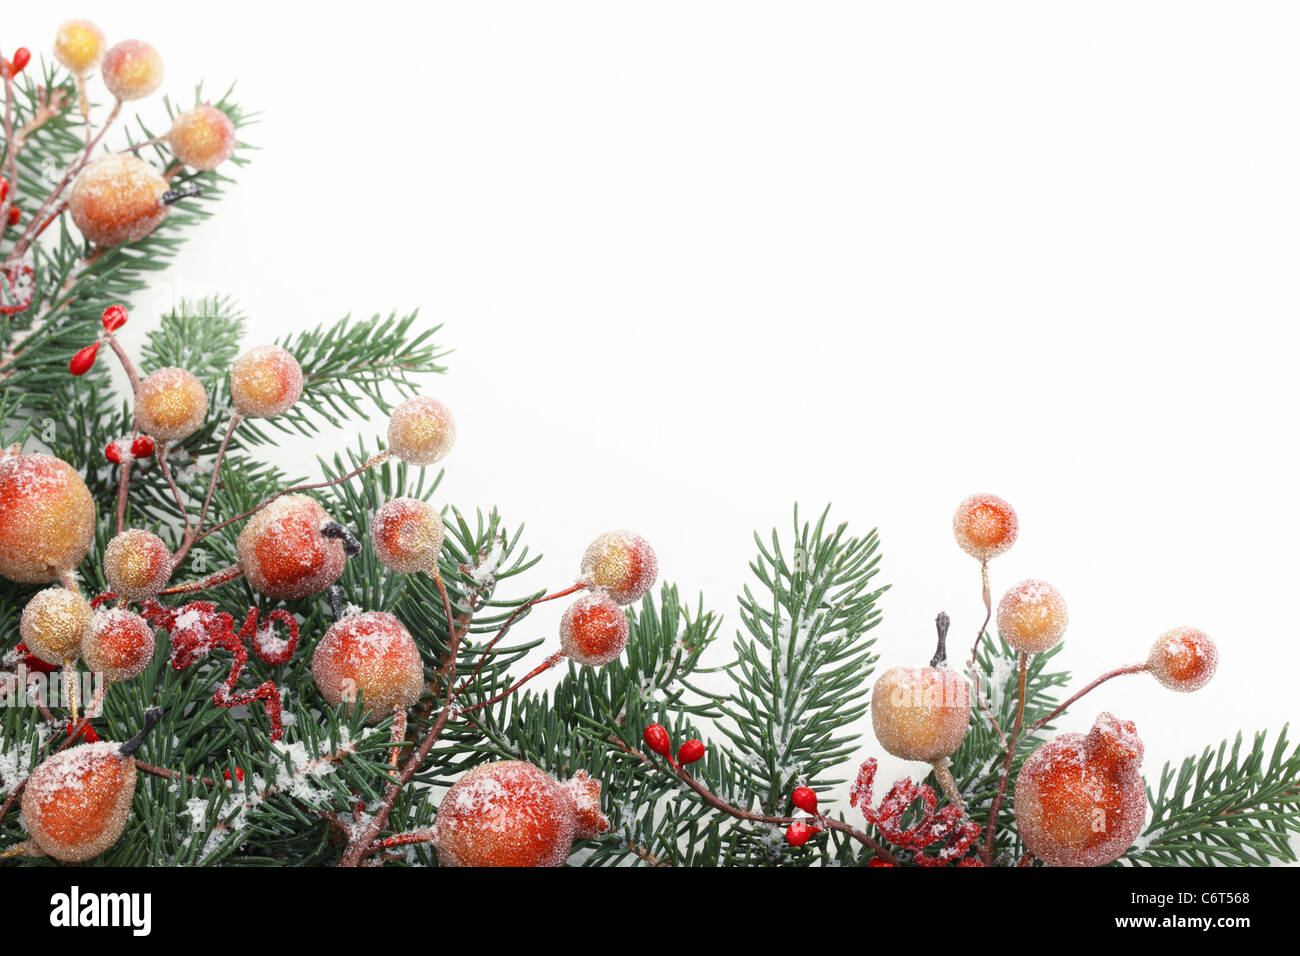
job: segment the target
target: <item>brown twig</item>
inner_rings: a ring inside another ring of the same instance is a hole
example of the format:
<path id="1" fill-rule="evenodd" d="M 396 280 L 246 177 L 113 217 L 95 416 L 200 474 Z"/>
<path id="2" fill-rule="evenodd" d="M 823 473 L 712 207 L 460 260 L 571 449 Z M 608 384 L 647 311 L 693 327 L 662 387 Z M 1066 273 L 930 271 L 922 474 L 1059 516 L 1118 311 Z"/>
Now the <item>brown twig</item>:
<path id="1" fill-rule="evenodd" d="M 980 691 L 980 679 L 978 667 L 978 652 L 986 634 L 992 615 L 991 593 L 987 561 L 982 561 L 981 565 L 982 597 L 986 612 L 986 616 L 979 629 L 968 665 L 968 671 L 971 677 L 973 695 L 980 709 L 998 736 L 1000 742 L 1005 743 L 1005 736 L 990 708 L 984 701 Z"/>
<path id="2" fill-rule="evenodd" d="M 1148 668 L 1147 664 L 1143 663 L 1117 668 L 1102 675 L 1084 687 L 1048 714 L 1036 721 L 1027 728 L 1027 732 L 1031 733 L 1040 729 L 1078 700 L 1097 687 L 1113 678 L 1125 675 L 1145 672 Z"/>
<path id="3" fill-rule="evenodd" d="M 574 593 L 587 587 L 587 582 L 579 581 L 570 587 L 554 593 L 528 601 L 512 612 L 492 639 L 484 648 L 476 665 L 470 676 L 463 681 L 457 693 L 462 695 L 468 686 L 476 679 L 495 645 L 503 638 L 519 615 L 539 604 L 558 599 Z"/>
<path id="4" fill-rule="evenodd" d="M 203 524 L 209 511 L 218 481 L 220 471 L 235 430 L 242 420 L 242 416 L 236 411 L 229 421 L 225 435 L 214 460 L 212 473 L 199 516 L 193 531 L 184 536 L 182 544 L 172 559 L 173 570 L 180 565 L 201 533 Z"/>
<path id="5" fill-rule="evenodd" d="M 998 815 L 1007 791 L 1018 738 L 1023 724 L 1027 679 L 1028 653 L 1020 652 L 1019 659 L 1018 702 L 1016 718 L 1009 736 L 1003 765 L 998 782 L 998 790 L 992 802 L 986 827 L 986 840 L 982 856 L 986 865 L 991 865 L 995 844 Z"/>

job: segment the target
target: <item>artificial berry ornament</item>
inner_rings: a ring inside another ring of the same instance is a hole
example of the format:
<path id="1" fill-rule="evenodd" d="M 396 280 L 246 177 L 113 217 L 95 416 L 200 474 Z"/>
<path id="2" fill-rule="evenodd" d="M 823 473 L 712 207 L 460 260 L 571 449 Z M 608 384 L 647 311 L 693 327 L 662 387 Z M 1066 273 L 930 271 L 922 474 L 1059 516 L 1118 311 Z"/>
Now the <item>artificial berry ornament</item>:
<path id="1" fill-rule="evenodd" d="M 93 367 L 101 343 L 98 341 L 77 351 L 70 360 L 68 368 L 70 374 L 77 376 L 83 375 Z"/>
<path id="2" fill-rule="evenodd" d="M 366 709 L 368 722 L 375 723 L 384 717 L 406 709 L 418 701 L 424 687 L 424 670 L 418 647 L 401 621 L 388 612 L 365 612 L 344 617 L 331 626 L 314 650 L 311 667 L 317 688 L 332 707 L 346 702 L 351 708 L 359 694 Z"/>
<path id="3" fill-rule="evenodd" d="M 272 418 L 284 413 L 293 406 L 301 395 L 303 386 L 303 372 L 300 364 L 287 350 L 275 345 L 263 345 L 246 352 L 235 361 L 230 376 L 231 397 L 237 411 L 244 417 Z"/>
<path id="4" fill-rule="evenodd" d="M 1189 627 L 1178 627 L 1167 631 L 1158 638 L 1152 647 L 1147 660 L 1147 668 L 1164 687 L 1181 692 L 1192 692 L 1206 685 L 1212 678 L 1217 668 L 1219 654 L 1216 644 L 1202 631 Z"/>
<path id="5" fill-rule="evenodd" d="M 444 458 L 454 444 L 456 433 L 455 423 L 448 409 L 438 400 L 424 396 L 412 396 L 401 403 L 393 410 L 388 427 L 388 444 L 392 453 L 407 463 L 422 466 L 434 464 Z"/>
<path id="6" fill-rule="evenodd" d="M 520 761 L 501 761 L 475 767 L 463 775 L 445 794 L 439 806 L 434 828 L 434 844 L 440 865 L 460 867 L 559 867 L 568 859 L 574 839 L 591 838 L 609 829 L 609 822 L 599 810 L 600 783 L 579 770 L 571 780 L 561 783 L 531 763 Z"/>
<path id="7" fill-rule="evenodd" d="M 579 664 L 587 666 L 604 666 L 619 656 L 628 642 L 630 627 L 626 612 L 604 592 L 594 592 L 581 597 L 566 609 L 562 617 L 560 627 L 561 647 L 564 654 Z"/>
<path id="8" fill-rule="evenodd" d="M 74 181 L 68 197 L 68 208 L 74 223 L 88 241 L 102 247 L 110 247 L 137 241 L 152 232 L 170 213 L 168 183 L 150 164 L 128 152 L 103 156 L 88 163 Z"/>
<path id="9" fill-rule="evenodd" d="M 664 757 L 668 757 L 671 752 L 671 739 L 666 729 L 660 724 L 655 723 L 646 727 L 643 733 L 643 738 L 649 748 L 654 752 Z"/>
<path id="10" fill-rule="evenodd" d="M 252 516 L 239 534 L 236 544 L 240 569 L 254 589 L 268 596 L 285 600 L 297 599 L 321 592 L 338 580 L 344 569 L 345 553 L 343 541 L 323 533 L 337 526 L 314 498 L 299 493 L 278 498 Z"/>
<path id="11" fill-rule="evenodd" d="M 64 587 L 52 587 L 38 592 L 29 599 L 20 617 L 19 630 L 23 643 L 31 654 L 47 664 L 57 666 L 76 659 L 85 636 L 91 629 L 93 612 L 90 603 L 78 592 Z"/>
<path id="12" fill-rule="evenodd" d="M 997 626 L 1002 637 L 1014 649 L 1023 653 L 1043 653 L 1057 644 L 1064 635 L 1068 624 L 1068 608 L 1063 597 L 1057 589 L 1047 582 L 1036 580 L 1024 580 L 1006 593 L 999 603 L 997 611 Z"/>
<path id="13" fill-rule="evenodd" d="M 1015 783 L 1015 815 L 1019 836 L 1029 852 L 1051 866 L 1101 866 L 1118 859 L 1132 844 L 1142 829 L 1147 806 L 1146 789 L 1139 771 L 1144 749 L 1134 723 L 1117 719 L 1109 713 L 1101 713 L 1088 735 L 1067 733 L 1039 747 L 1024 764 Z"/>
<path id="14" fill-rule="evenodd" d="M 83 76 L 92 71 L 100 62 L 104 55 L 106 44 L 105 36 L 97 25 L 87 19 L 72 19 L 61 24 L 56 34 L 53 50 L 56 60 L 76 76 Z"/>
<path id="15" fill-rule="evenodd" d="M 698 761 L 703 758 L 706 748 L 703 742 L 697 739 L 691 739 L 683 743 L 678 751 L 676 760 L 678 764 L 684 766 Z"/>
<path id="16" fill-rule="evenodd" d="M 109 332 L 114 332 L 120 329 L 127 323 L 129 316 L 127 309 L 118 303 L 105 308 L 101 317 L 101 322 L 104 329 Z"/>
<path id="17" fill-rule="evenodd" d="M 800 821 L 795 821 L 788 826 L 785 835 L 786 840 L 792 847 L 803 847 L 812 837 L 821 832 L 819 828 Z"/>
<path id="18" fill-rule="evenodd" d="M 30 61 L 31 57 L 30 50 L 24 47 L 21 47 L 15 50 L 13 57 L 8 66 L 8 75 L 11 79 L 23 70 Z"/>
<path id="19" fill-rule="evenodd" d="M 0 575 L 15 582 L 39 584 L 52 582 L 81 563 L 92 543 L 95 525 L 95 505 L 84 480 L 67 462 L 46 454 L 21 454 L 0 451 Z"/>
<path id="20" fill-rule="evenodd" d="M 82 744 L 57 753 L 36 767 L 27 780 L 21 803 L 23 821 L 37 850 L 62 862 L 82 862 L 103 853 L 118 840 L 126 824 L 136 786 L 136 772 L 134 756 L 145 736 L 161 717 L 159 708 L 146 710 L 143 729 L 127 743 L 103 742 Z"/>
<path id="21" fill-rule="evenodd" d="M 806 786 L 799 786 L 792 793 L 792 803 L 797 808 L 814 815 L 818 814 L 818 798 L 815 791 L 811 788 Z"/>
<path id="22" fill-rule="evenodd" d="M 1016 513 L 1009 503 L 996 495 L 980 493 L 969 496 L 958 505 L 953 517 L 953 531 L 959 547 L 983 563 L 1005 552 L 1015 543 L 1018 533 L 1018 519 Z"/>
<path id="23" fill-rule="evenodd" d="M 936 618 L 938 645 L 929 667 L 919 668 L 898 667 L 887 670 L 877 681 L 872 691 L 870 707 L 874 732 L 882 747 L 896 757 L 935 764 L 946 760 L 964 741 L 970 718 L 970 687 L 961 675 L 946 666 L 946 637 L 950 621 L 945 613 Z"/>
<path id="24" fill-rule="evenodd" d="M 175 441 L 183 439 L 194 433 L 203 423 L 209 407 L 206 391 L 198 378 L 186 370 L 176 367 L 166 367 L 154 371 L 141 382 L 135 396 L 135 413 L 136 423 L 140 430 L 155 439 L 163 441 Z"/>
<path id="25" fill-rule="evenodd" d="M 390 570 L 402 573 L 434 572 L 445 535 L 445 527 L 438 510 L 428 502 L 408 497 L 401 497 L 386 502 L 376 511 L 369 528 L 372 547 L 378 560 Z"/>
<path id="26" fill-rule="evenodd" d="M 162 83 L 164 71 L 162 57 L 150 43 L 136 39 L 128 39 L 115 44 L 104 55 L 101 67 L 101 74 L 108 91 L 119 101 L 128 101 L 143 98 L 155 92 Z"/>
<path id="27" fill-rule="evenodd" d="M 103 559 L 103 571 L 109 587 L 119 598 L 129 601 L 138 601 L 155 596 L 167 585 L 172 572 L 172 555 L 163 541 L 154 533 L 140 529 L 129 529 L 113 537 L 106 547 Z"/>
<path id="28" fill-rule="evenodd" d="M 179 161 L 199 171 L 212 171 L 230 157 L 236 144 L 236 132 L 233 122 L 225 112 L 209 104 L 201 104 L 176 116 L 168 137 L 169 144 L 174 154 Z"/>
<path id="29" fill-rule="evenodd" d="M 617 604 L 628 605 L 642 598 L 654 584 L 658 573 L 658 562 L 655 552 L 646 539 L 630 531 L 618 530 L 602 534 L 588 546 L 581 563 L 581 572 L 590 587 L 606 592 Z"/>
<path id="30" fill-rule="evenodd" d="M 106 682 L 114 683 L 131 679 L 140 674 L 152 661 L 157 647 L 153 628 L 145 618 L 127 609 L 118 607 L 96 613 L 81 644 L 82 657 L 88 669 L 101 675 Z"/>

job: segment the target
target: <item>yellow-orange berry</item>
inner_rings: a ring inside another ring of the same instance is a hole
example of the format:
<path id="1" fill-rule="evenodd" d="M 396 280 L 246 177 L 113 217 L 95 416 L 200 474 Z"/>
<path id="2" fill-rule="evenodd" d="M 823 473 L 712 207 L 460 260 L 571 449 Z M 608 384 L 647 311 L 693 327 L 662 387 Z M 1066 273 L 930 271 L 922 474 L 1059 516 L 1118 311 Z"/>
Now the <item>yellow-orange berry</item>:
<path id="1" fill-rule="evenodd" d="M 400 403 L 393 411 L 389 422 L 388 441 L 391 452 L 407 463 L 422 466 L 434 464 L 446 456 L 454 443 L 456 435 L 455 423 L 448 408 L 435 399 L 423 396 L 413 396 Z"/>
<path id="2" fill-rule="evenodd" d="M 1065 600 L 1056 588 L 1044 581 L 1024 580 L 1008 591 L 1000 601 L 997 611 L 997 626 L 1002 637 L 1015 650 L 1025 653 L 1042 653 L 1056 645 L 1064 635 L 1068 624 L 1068 610 Z"/>
<path id="3" fill-rule="evenodd" d="M 177 159 L 196 170 L 205 171 L 214 169 L 230 157 L 236 144 L 236 132 L 232 121 L 225 112 L 209 104 L 202 104 L 178 115 L 173 122 L 168 141 L 173 152 Z"/>
<path id="4" fill-rule="evenodd" d="M 64 862 L 80 862 L 98 855 L 116 843 L 125 826 L 135 789 L 136 770 L 133 758 L 122 754 L 120 743 L 97 742 L 73 747 L 55 754 L 36 767 L 28 778 L 21 801 L 23 821 L 36 845 L 47 855 Z"/>
<path id="5" fill-rule="evenodd" d="M 643 597 L 654 584 L 658 573 L 657 555 L 646 539 L 630 531 L 620 530 L 603 533 L 591 543 L 584 554 L 581 565 L 581 572 L 591 587 L 604 591 L 618 604 L 627 605 Z"/>
<path id="6" fill-rule="evenodd" d="M 1009 549 L 1014 543 L 1018 534 L 1018 517 L 1010 504 L 1000 497 L 990 494 L 975 494 L 966 498 L 958 505 L 953 517 L 953 532 L 959 546 L 978 560 L 985 562 Z"/>
<path id="7" fill-rule="evenodd" d="M 278 498 L 254 514 L 242 530 L 237 540 L 237 552 L 242 572 L 254 589 L 269 596 L 285 600 L 302 598 L 320 592 L 338 580 L 344 569 L 345 553 L 342 541 L 322 535 L 322 527 L 332 520 L 316 500 L 306 495 L 296 494 Z"/>
<path id="8" fill-rule="evenodd" d="M 53 587 L 38 592 L 29 599 L 21 615 L 19 628 L 21 639 L 31 653 L 48 664 L 59 665 L 78 656 L 83 639 L 91 629 L 93 612 L 88 601 L 78 592 L 63 587 Z"/>
<path id="9" fill-rule="evenodd" d="M 148 163 L 131 154 L 113 154 L 91 161 L 78 175 L 68 195 L 68 208 L 74 223 L 88 241 L 100 246 L 110 247 L 139 240 L 150 233 L 169 215 L 170 207 L 162 201 L 169 186 L 165 179 Z"/>
<path id="10" fill-rule="evenodd" d="M 622 652 L 628 642 L 630 627 L 626 612 L 605 592 L 593 592 L 577 599 L 563 614 L 560 626 L 561 647 L 564 654 L 579 664 L 587 666 L 602 666 L 616 659 Z"/>
<path id="11" fill-rule="evenodd" d="M 101 67 L 101 74 L 108 90 L 118 101 L 128 101 L 146 97 L 158 89 L 163 80 L 164 68 L 161 56 L 151 44 L 137 39 L 128 39 L 115 44 L 105 53 Z"/>
<path id="12" fill-rule="evenodd" d="M 427 501 L 406 497 L 389 500 L 377 510 L 370 525 L 370 535 L 373 549 L 378 560 L 388 569 L 403 573 L 414 573 L 434 570 L 445 537 L 445 527 L 438 510 Z"/>
<path id="13" fill-rule="evenodd" d="M 870 707 L 874 732 L 882 747 L 896 757 L 933 763 L 955 752 L 964 739 L 970 721 L 970 687 L 962 676 L 951 669 L 936 667 L 913 668 L 897 667 L 885 671 L 877 681 L 872 691 Z"/>
<path id="14" fill-rule="evenodd" d="M 172 573 L 171 553 L 163 541 L 156 534 L 140 529 L 128 529 L 111 539 L 105 550 L 103 561 L 103 570 L 110 589 L 120 598 L 130 601 L 138 601 L 157 595 L 166 585 Z"/>
<path id="15" fill-rule="evenodd" d="M 82 657 L 88 669 L 103 676 L 104 681 L 111 683 L 132 679 L 140 673 L 151 663 L 157 647 L 153 628 L 142 616 L 124 608 L 114 608 L 94 615 L 89 632 L 82 641 Z"/>
<path id="16" fill-rule="evenodd" d="M 174 441 L 186 438 L 202 425 L 209 407 L 206 391 L 198 378 L 188 371 L 175 367 L 165 367 L 150 374 L 141 383 L 136 395 L 136 421 L 140 430 L 158 440 Z"/>
<path id="17" fill-rule="evenodd" d="M 238 412 L 245 417 L 271 418 L 286 412 L 301 396 L 303 385 L 303 372 L 300 364 L 287 350 L 275 345 L 264 345 L 252 349 L 239 357 L 232 368 L 230 379 L 231 397 Z"/>
<path id="18" fill-rule="evenodd" d="M 104 34 L 97 25 L 87 19 L 72 19 L 61 24 L 57 31 L 53 49 L 55 57 L 66 69 L 77 75 L 85 75 L 96 67 L 104 55 L 106 42 Z"/>
<path id="19" fill-rule="evenodd" d="M 1219 657 L 1217 646 L 1203 631 L 1189 627 L 1178 627 L 1167 631 L 1158 638 L 1151 649 L 1147 662 L 1148 669 L 1163 686 L 1176 691 L 1189 692 L 1199 689 L 1207 684 L 1215 673 Z"/>
<path id="20" fill-rule="evenodd" d="M 60 573 L 74 569 L 84 558 L 93 540 L 95 524 L 94 502 L 83 479 L 68 463 L 49 455 L 37 453 L 24 455 L 0 455 L 0 576 L 21 583 L 48 583 L 57 579 Z"/>
<path id="21" fill-rule="evenodd" d="M 401 621 L 388 612 L 365 612 L 344 617 L 331 626 L 315 649 L 312 660 L 312 673 L 319 691 L 332 707 L 346 702 L 350 707 L 360 695 L 369 722 L 373 723 L 397 711 L 406 709 L 418 701 L 424 686 L 424 670 L 418 647 Z"/>

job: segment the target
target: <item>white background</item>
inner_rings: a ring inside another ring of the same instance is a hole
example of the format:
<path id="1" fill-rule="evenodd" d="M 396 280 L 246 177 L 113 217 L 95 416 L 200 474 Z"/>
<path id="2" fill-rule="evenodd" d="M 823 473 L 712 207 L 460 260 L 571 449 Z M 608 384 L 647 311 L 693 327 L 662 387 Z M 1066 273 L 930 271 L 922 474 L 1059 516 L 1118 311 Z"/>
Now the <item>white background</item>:
<path id="1" fill-rule="evenodd" d="M 964 494 L 985 489 L 1007 497 L 1021 514 L 1021 541 L 993 565 L 995 596 L 1025 576 L 1052 580 L 1071 603 L 1069 643 L 1060 659 L 1082 683 L 1109 667 L 1141 659 L 1158 633 L 1180 623 L 1205 628 L 1222 647 L 1220 674 L 1198 695 L 1173 695 L 1143 676 L 1106 685 L 1061 723 L 1083 730 L 1101 708 L 1138 722 L 1150 770 L 1243 728 L 1275 728 L 1295 715 L 1297 530 L 1296 376 L 1300 197 L 1300 13 L 1292 4 L 1181 3 L 530 3 L 313 6 L 229 2 L 182 12 L 174 3 L 10 5 L 0 46 L 46 53 L 60 18 L 93 14 L 113 41 L 134 35 L 155 43 L 168 65 L 165 89 L 185 102 L 201 77 L 215 94 L 238 78 L 241 101 L 264 116 L 245 138 L 262 148 L 217 216 L 193 238 L 163 284 L 138 300 L 129 343 L 176 297 L 230 291 L 245 303 L 260 341 L 353 313 L 419 309 L 452 348 L 451 373 L 428 387 L 454 409 L 461 437 L 447 464 L 446 499 L 463 507 L 497 504 L 547 556 L 531 585 L 568 584 L 586 543 L 605 528 L 629 526 L 653 540 L 666 577 L 725 613 L 728 642 L 756 528 L 787 527 L 793 500 L 812 518 L 826 501 L 859 532 L 879 526 L 883 552 L 882 667 L 927 661 L 935 612 L 947 609 L 964 653 L 981 618 L 977 565 L 952 542 L 950 514 Z M 297 473 L 319 446 L 304 441 L 282 449 L 281 461 Z M 529 618 L 528 634 L 551 634 L 562 607 L 551 605 Z M 141 111 L 162 126 L 157 95 Z M 879 754 L 868 729 L 860 755 Z M 885 774 L 924 770 L 891 761 Z"/>

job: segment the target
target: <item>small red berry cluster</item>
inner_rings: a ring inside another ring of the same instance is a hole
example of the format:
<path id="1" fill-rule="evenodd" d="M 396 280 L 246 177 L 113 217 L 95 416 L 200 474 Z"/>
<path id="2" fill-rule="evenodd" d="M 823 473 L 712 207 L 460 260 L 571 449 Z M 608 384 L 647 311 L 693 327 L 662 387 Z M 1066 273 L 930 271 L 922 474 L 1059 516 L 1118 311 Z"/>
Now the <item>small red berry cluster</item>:
<path id="1" fill-rule="evenodd" d="M 965 854 L 979 839 L 982 829 L 980 825 L 962 815 L 958 808 L 950 804 L 936 810 L 938 798 L 932 787 L 904 778 L 893 785 L 877 808 L 872 808 L 872 790 L 878 762 L 873 758 L 863 762 L 850 793 L 850 804 L 860 809 L 868 823 L 874 824 L 889 843 L 914 854 L 913 861 L 920 866 L 944 866 L 954 862 L 960 867 L 984 866 L 977 857 L 964 858 Z M 904 827 L 904 815 L 919 801 L 923 809 L 911 827 Z M 934 856 L 926 855 L 923 850 L 936 844 L 941 844 Z M 872 865 L 890 865 L 884 862 L 876 863 Z"/>
<path id="2" fill-rule="evenodd" d="M 30 50 L 24 47 L 18 47 L 14 53 L 12 59 L 7 60 L 0 56 L 0 68 L 5 78 L 11 80 L 27 66 L 31 58 Z"/>
<path id="3" fill-rule="evenodd" d="M 15 225 L 21 220 L 21 210 L 16 203 L 9 210 L 7 214 L 7 221 L 8 225 Z M 0 203 L 3 203 L 8 194 L 10 187 L 8 179 L 0 176 Z"/>
<path id="4" fill-rule="evenodd" d="M 77 351 L 69 362 L 69 373 L 75 376 L 84 375 L 94 365 L 98 351 L 102 343 L 102 339 Z M 111 305 L 103 311 L 101 321 L 106 334 L 111 334 L 125 325 L 128 319 L 128 313 L 123 305 Z"/>
<path id="5" fill-rule="evenodd" d="M 646 726 L 643 736 L 646 744 L 652 751 L 666 759 L 673 767 L 678 768 L 697 762 L 704 756 L 706 748 L 702 740 L 692 739 L 685 741 L 677 751 L 676 758 L 672 757 L 672 741 L 665 727 L 657 723 Z"/>

